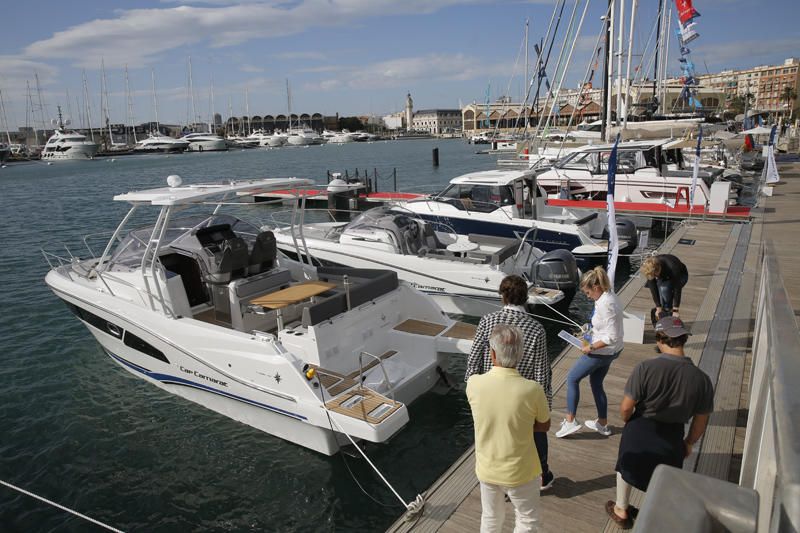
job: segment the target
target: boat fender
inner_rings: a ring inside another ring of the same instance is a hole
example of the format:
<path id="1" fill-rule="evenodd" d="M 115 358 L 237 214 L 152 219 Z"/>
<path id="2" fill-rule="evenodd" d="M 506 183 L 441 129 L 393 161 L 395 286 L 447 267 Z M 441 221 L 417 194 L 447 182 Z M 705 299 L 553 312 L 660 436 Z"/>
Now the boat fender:
<path id="1" fill-rule="evenodd" d="M 311 381 L 316 375 L 316 370 L 312 367 L 311 367 L 307 364 L 306 363 L 303 367 L 303 373 L 305 376 L 307 380 Z"/>

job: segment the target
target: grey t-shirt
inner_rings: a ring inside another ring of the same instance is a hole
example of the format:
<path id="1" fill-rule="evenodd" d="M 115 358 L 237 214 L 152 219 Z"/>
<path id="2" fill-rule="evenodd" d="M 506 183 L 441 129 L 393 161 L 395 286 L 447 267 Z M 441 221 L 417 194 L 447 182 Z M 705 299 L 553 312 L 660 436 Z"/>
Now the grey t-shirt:
<path id="1" fill-rule="evenodd" d="M 689 357 L 679 357 L 663 354 L 655 358 L 639 363 L 634 369 L 625 386 L 625 394 L 636 402 L 636 411 L 645 417 L 668 423 L 686 423 L 696 414 L 707 414 L 713 412 L 713 386 L 708 376 L 694 365 Z"/>

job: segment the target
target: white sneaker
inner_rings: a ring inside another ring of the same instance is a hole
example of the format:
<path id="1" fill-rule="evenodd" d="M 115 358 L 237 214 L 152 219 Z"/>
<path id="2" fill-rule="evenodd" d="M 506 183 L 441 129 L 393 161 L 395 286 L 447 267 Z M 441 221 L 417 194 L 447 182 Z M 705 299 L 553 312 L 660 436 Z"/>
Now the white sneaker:
<path id="1" fill-rule="evenodd" d="M 581 428 L 581 424 L 575 418 L 571 423 L 565 419 L 561 422 L 561 427 L 556 433 L 556 438 L 562 438 L 572 434 L 576 432 Z"/>
<path id="2" fill-rule="evenodd" d="M 611 429 L 606 425 L 602 425 L 596 420 L 588 420 L 583 423 L 586 427 L 599 433 L 605 436 L 611 436 Z"/>

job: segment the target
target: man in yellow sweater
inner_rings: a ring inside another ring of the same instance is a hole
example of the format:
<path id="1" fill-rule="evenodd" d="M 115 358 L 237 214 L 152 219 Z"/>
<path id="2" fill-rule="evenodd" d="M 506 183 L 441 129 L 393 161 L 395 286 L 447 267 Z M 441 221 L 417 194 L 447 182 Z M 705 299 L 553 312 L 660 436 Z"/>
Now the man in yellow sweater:
<path id="1" fill-rule="evenodd" d="M 481 533 L 501 531 L 505 515 L 504 495 L 508 496 L 515 509 L 516 517 L 515 533 L 536 531 L 538 527 L 538 514 L 541 467 L 531 431 L 549 431 L 550 415 L 543 388 L 537 382 L 525 379 L 515 368 L 523 351 L 523 334 L 517 327 L 502 324 L 494 327 L 489 338 L 490 354 L 493 366 L 488 373 L 472 375 L 467 382 L 466 394 L 471 407 L 475 430 L 476 476 L 480 482 L 482 510 Z"/>

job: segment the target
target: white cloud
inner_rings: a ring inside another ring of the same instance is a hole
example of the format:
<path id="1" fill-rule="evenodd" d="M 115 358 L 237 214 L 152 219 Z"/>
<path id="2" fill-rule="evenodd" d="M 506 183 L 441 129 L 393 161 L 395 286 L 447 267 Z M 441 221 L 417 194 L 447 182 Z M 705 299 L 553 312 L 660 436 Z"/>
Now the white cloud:
<path id="1" fill-rule="evenodd" d="M 266 70 L 262 67 L 257 66 L 249 64 L 242 64 L 239 68 L 242 72 L 251 73 L 260 73 L 265 71 Z"/>
<path id="2" fill-rule="evenodd" d="M 412 83 L 422 81 L 461 81 L 499 76 L 511 76 L 512 66 L 493 62 L 488 64 L 462 54 L 431 54 L 425 56 L 394 59 L 357 67 L 338 67 L 340 76 L 306 84 L 304 89 L 325 91 L 345 87 L 356 89 L 371 89 L 405 87 Z"/>
<path id="3" fill-rule="evenodd" d="M 179 47 L 207 41 L 214 47 L 229 46 L 260 38 L 274 38 L 297 34 L 313 27 L 351 25 L 360 20 L 376 16 L 420 14 L 431 13 L 452 5 L 475 3 L 480 0 L 406 0 L 402 2 L 387 0 L 303 0 L 295 2 L 237 2 L 234 6 L 225 1 L 211 2 L 204 0 L 206 7 L 184 6 L 175 7 L 125 10 L 119 12 L 116 18 L 89 21 L 55 33 L 50 38 L 34 42 L 25 48 L 25 54 L 30 58 L 58 58 L 71 59 L 79 66 L 95 69 L 103 57 L 107 68 L 120 67 L 127 63 L 131 68 L 144 66 L 166 52 Z"/>

